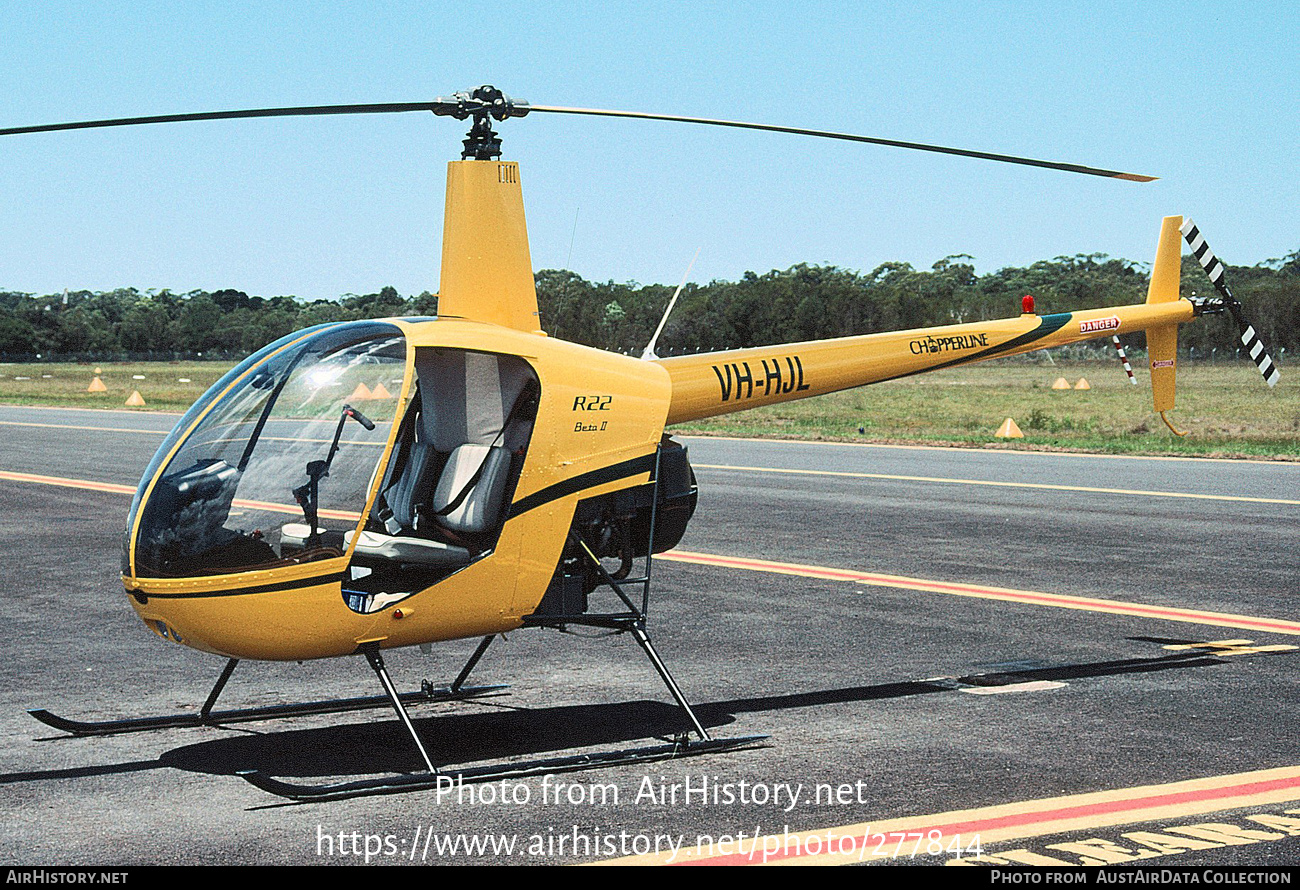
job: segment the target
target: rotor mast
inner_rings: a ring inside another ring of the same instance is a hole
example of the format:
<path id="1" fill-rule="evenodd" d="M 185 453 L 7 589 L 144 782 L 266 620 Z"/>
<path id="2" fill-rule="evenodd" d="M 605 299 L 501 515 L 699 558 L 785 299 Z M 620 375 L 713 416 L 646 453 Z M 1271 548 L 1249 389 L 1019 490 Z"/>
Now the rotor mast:
<path id="1" fill-rule="evenodd" d="M 527 102 L 516 103 L 493 87 L 486 86 L 437 101 L 433 112 L 463 120 L 473 117 L 461 160 L 448 163 L 438 315 L 495 324 L 530 333 L 541 333 L 534 275 L 530 255 L 518 164 L 500 160 L 501 142 L 491 123 L 528 114 Z"/>

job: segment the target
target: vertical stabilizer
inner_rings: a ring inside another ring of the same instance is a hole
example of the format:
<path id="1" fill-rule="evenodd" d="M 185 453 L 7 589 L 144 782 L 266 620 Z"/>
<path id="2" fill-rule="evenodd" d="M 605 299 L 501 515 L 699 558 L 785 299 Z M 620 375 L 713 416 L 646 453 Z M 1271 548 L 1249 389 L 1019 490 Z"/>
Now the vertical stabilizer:
<path id="1" fill-rule="evenodd" d="M 1183 220 L 1182 216 L 1170 216 L 1163 219 L 1161 233 L 1148 291 L 1147 303 L 1157 303 L 1178 300 L 1181 274 L 1182 236 L 1180 228 Z"/>
<path id="2" fill-rule="evenodd" d="M 1148 305 L 1178 300 L 1181 274 L 1182 235 L 1180 230 L 1182 216 L 1164 217 L 1154 266 L 1152 271 L 1147 300 Z M 1146 332 L 1155 412 L 1161 413 L 1174 408 L 1177 352 L 1177 323 L 1149 328 Z"/>
<path id="3" fill-rule="evenodd" d="M 438 302 L 438 315 L 496 324 L 531 333 L 540 333 L 538 306 L 527 235 L 518 166 L 515 162 L 469 160 L 449 162 L 448 169 L 440 288 Z"/>

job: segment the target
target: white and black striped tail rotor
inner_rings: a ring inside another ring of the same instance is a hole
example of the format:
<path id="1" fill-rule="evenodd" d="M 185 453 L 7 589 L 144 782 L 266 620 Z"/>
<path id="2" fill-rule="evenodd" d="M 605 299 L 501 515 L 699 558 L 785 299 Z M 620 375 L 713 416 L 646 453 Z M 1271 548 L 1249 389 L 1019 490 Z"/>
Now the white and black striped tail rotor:
<path id="1" fill-rule="evenodd" d="M 1192 220 L 1186 218 L 1180 229 L 1191 250 L 1202 266 L 1216 288 L 1226 299 L 1235 301 L 1224 282 L 1225 267 L 1221 261 L 1217 258 Z"/>
<path id="2" fill-rule="evenodd" d="M 1241 331 L 1241 340 L 1269 387 L 1275 386 L 1280 377 L 1276 366 L 1254 328 L 1244 317 L 1240 303 L 1232 294 L 1225 281 L 1225 268 L 1223 263 L 1217 258 L 1192 220 L 1187 218 L 1179 229 L 1218 292 L 1222 296 L 1225 308 L 1231 313 Z"/>
<path id="3" fill-rule="evenodd" d="M 1121 361 L 1130 383 L 1136 387 L 1137 381 L 1133 372 L 1125 351 L 1118 336 L 1112 336 L 1112 342 L 1117 351 L 1120 361 Z"/>
<path id="4" fill-rule="evenodd" d="M 1230 304 L 1229 308 L 1241 329 L 1241 340 L 1259 369 L 1264 379 L 1270 387 L 1275 386 L 1280 377 L 1279 371 L 1258 336 L 1255 330 L 1240 313 L 1239 304 Z"/>

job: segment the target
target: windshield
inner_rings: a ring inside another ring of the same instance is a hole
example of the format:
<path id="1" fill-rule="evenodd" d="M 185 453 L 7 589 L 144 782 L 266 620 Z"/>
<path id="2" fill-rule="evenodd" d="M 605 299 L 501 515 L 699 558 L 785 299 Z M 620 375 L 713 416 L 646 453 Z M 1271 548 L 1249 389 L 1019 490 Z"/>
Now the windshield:
<path id="1" fill-rule="evenodd" d="M 396 327 L 380 322 L 332 327 L 260 362 L 212 408 L 168 462 L 143 505 L 135 552 L 136 576 L 171 577 L 235 573 L 343 556 L 345 533 L 356 527 L 391 429 L 406 370 L 406 341 Z"/>

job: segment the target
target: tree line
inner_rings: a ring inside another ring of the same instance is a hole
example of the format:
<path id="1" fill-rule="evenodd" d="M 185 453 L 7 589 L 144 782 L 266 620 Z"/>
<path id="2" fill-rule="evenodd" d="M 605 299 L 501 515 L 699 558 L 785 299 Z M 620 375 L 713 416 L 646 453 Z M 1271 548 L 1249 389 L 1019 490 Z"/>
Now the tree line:
<path id="1" fill-rule="evenodd" d="M 802 264 L 760 275 L 748 272 L 739 280 L 686 285 L 658 343 L 660 356 L 986 320 L 1019 314 L 1022 295 L 1034 294 L 1040 314 L 1144 301 L 1149 275 L 1145 264 L 1093 254 L 1063 257 L 977 276 L 970 256 L 949 256 L 923 271 L 904 263 L 885 263 L 866 273 L 827 266 Z M 181 293 L 127 288 L 104 292 L 81 291 L 47 295 L 0 291 L 0 359 L 28 359 L 201 356 L 233 360 L 297 329 L 324 322 L 395 316 L 432 316 L 438 311 L 436 294 L 403 296 L 390 286 L 375 293 L 308 302 L 291 296 L 261 297 L 230 289 Z M 605 349 L 638 354 L 648 342 L 673 292 L 673 286 L 589 281 L 570 271 L 544 270 L 535 274 L 543 327 L 553 336 Z M 1249 267 L 1228 267 L 1227 280 L 1256 328 L 1276 352 L 1300 348 L 1300 252 Z M 1235 328 L 1225 316 L 1183 328 L 1179 345 L 1198 354 L 1233 354 L 1240 346 Z M 1193 257 L 1182 258 L 1182 294 L 1214 295 L 1212 286 Z"/>

